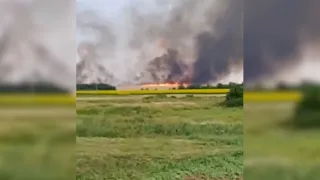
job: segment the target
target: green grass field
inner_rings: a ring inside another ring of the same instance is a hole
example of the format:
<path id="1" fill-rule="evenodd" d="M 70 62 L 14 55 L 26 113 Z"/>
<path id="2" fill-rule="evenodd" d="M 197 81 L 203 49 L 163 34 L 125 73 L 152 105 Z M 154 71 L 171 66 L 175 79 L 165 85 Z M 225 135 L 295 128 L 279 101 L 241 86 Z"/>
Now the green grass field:
<path id="1" fill-rule="evenodd" d="M 75 129 L 74 121 L 75 117 L 74 108 L 58 107 L 47 107 L 43 108 L 35 107 L 12 107 L 1 107 L 0 111 L 0 179 L 7 180 L 69 180 L 75 177 L 74 163 L 75 159 L 74 153 Z"/>
<path id="2" fill-rule="evenodd" d="M 129 96 L 123 97 L 107 96 L 96 99 L 81 97 L 77 98 L 77 148 L 76 179 L 81 180 L 169 180 L 192 180 L 225 178 L 226 179 L 236 179 L 242 175 L 243 167 L 243 108 L 223 108 L 218 105 L 225 97 L 209 96 L 188 96 Z"/>
<path id="3" fill-rule="evenodd" d="M 244 133 L 244 140 L 245 162 L 244 178 L 247 180 L 253 180 L 257 179 L 264 180 L 271 180 L 275 179 L 288 180 L 307 180 L 320 179 L 320 140 L 320 130 L 299 130 L 290 128 L 287 122 L 292 118 L 295 104 L 290 102 L 271 102 L 267 103 L 257 102 L 246 102 L 245 108 Z"/>

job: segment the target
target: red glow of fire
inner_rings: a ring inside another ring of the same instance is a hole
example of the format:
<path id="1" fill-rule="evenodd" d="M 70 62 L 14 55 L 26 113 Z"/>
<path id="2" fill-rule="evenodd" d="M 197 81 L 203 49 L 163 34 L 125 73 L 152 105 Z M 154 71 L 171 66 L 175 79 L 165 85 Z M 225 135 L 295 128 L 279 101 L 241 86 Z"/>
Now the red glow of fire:
<path id="1" fill-rule="evenodd" d="M 143 84 L 142 87 L 177 87 L 181 85 L 185 87 L 189 85 L 190 84 L 182 83 L 152 83 L 150 84 Z"/>

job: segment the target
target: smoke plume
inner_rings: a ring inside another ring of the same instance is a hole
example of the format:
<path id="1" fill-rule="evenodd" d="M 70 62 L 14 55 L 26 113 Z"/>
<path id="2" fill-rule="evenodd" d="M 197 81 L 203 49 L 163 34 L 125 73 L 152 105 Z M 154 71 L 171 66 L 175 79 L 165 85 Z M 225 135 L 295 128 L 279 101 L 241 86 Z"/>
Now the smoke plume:
<path id="1" fill-rule="evenodd" d="M 148 65 L 146 70 L 147 74 L 152 76 L 148 78 L 154 80 L 152 81 L 157 83 L 166 82 L 183 82 L 188 81 L 186 72 L 187 70 L 187 65 L 185 64 L 180 64 L 184 62 L 180 61 L 179 63 L 179 55 L 177 51 L 172 49 L 168 49 L 167 53 L 159 57 L 157 57 L 151 61 Z"/>
<path id="2" fill-rule="evenodd" d="M 208 23 L 217 35 L 216 35 L 209 31 L 201 33 L 196 37 L 197 49 L 197 57 L 196 61 L 193 65 L 193 73 L 192 81 L 194 82 L 205 83 L 211 80 L 218 80 L 229 74 L 232 66 L 237 66 L 239 69 L 242 68 L 242 30 L 243 8 L 243 1 L 229 1 L 226 9 L 222 16 L 217 19 L 216 21 L 208 19 Z"/>
<path id="3" fill-rule="evenodd" d="M 91 38 L 82 40 L 78 46 L 77 50 L 78 56 L 76 68 L 77 73 L 76 74 L 77 83 L 101 83 L 105 82 L 112 83 L 114 79 L 113 75 L 108 72 L 108 71 L 100 62 L 101 58 L 106 58 L 110 57 L 114 50 L 115 38 L 110 27 L 109 28 L 109 23 L 102 20 L 95 14 L 92 12 L 82 12 L 77 15 L 77 28 L 80 32 L 79 33 L 89 34 L 92 36 Z"/>
<path id="4" fill-rule="evenodd" d="M 50 83 L 62 88 L 73 90 L 75 89 L 74 83 L 75 79 L 74 56 L 75 45 L 74 33 L 74 28 L 72 25 L 72 1 L 59 0 L 55 1 L 33 0 L 28 1 L 16 0 L 0 1 L 0 84 L 7 84 L 34 83 Z M 59 8 L 59 14 L 55 13 Z"/>
<path id="5" fill-rule="evenodd" d="M 109 22 L 102 20 L 97 16 L 86 24 L 87 28 L 95 29 L 99 29 L 100 36 L 81 41 L 84 42 L 94 44 L 93 52 L 101 51 L 105 53 L 98 56 L 87 57 L 88 61 L 95 61 L 114 77 L 120 82 L 129 82 L 134 83 L 151 82 L 188 81 L 188 83 L 203 83 L 216 82 L 229 75 L 234 69 L 239 73 L 242 69 L 242 29 L 243 7 L 243 0 L 226 0 L 222 1 L 218 0 L 203 0 L 201 1 L 193 0 L 159 1 L 157 0 L 149 1 L 147 8 L 142 2 L 138 1 L 130 1 L 130 3 L 123 7 L 122 13 L 117 18 L 116 22 Z M 87 19 L 79 14 L 77 18 L 81 21 L 80 18 Z M 82 30 L 86 28 L 83 25 L 77 27 Z M 84 55 L 79 57 L 84 60 Z M 108 26 L 107 30 L 101 26 L 105 27 Z M 103 42 L 108 44 L 99 44 Z"/>
<path id="6" fill-rule="evenodd" d="M 291 69 L 300 64 L 303 59 L 304 49 L 308 46 L 312 46 L 316 47 L 320 40 L 320 10 L 320 0 L 247 0 L 245 5 L 244 26 L 244 66 L 245 68 L 244 79 L 246 83 L 252 82 L 267 78 L 272 75 L 287 69 Z M 307 61 L 316 61 L 320 58 L 315 58 L 314 59 L 310 59 Z"/>

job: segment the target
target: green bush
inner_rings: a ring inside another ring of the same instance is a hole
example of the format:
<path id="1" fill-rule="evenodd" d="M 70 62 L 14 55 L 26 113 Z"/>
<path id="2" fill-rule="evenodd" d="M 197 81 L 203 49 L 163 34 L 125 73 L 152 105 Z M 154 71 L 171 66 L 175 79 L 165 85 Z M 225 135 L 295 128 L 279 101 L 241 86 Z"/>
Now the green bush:
<path id="1" fill-rule="evenodd" d="M 305 84 L 301 89 L 303 93 L 303 98 L 297 105 L 294 116 L 293 121 L 294 126 L 298 128 L 320 128 L 320 86 L 313 84 Z"/>
<path id="2" fill-rule="evenodd" d="M 225 103 L 227 107 L 238 107 L 243 106 L 243 98 L 234 98 L 236 99 L 231 99 L 226 101 Z"/>
<path id="3" fill-rule="evenodd" d="M 226 99 L 224 103 L 223 104 L 228 107 L 242 107 L 243 105 L 243 86 L 239 84 L 234 84 L 230 86 L 230 90 L 228 94 L 226 95 Z"/>
<path id="4" fill-rule="evenodd" d="M 179 89 L 185 89 L 187 88 L 183 85 L 179 85 L 178 88 Z"/>

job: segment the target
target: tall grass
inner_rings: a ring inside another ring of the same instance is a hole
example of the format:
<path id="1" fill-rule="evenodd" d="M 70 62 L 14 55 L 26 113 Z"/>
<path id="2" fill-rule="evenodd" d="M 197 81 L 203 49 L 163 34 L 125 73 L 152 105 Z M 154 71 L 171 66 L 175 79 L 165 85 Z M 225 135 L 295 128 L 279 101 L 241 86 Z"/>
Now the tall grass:
<path id="1" fill-rule="evenodd" d="M 161 94 L 155 96 L 141 97 L 133 96 L 126 98 L 112 97 L 106 100 L 85 100 L 79 101 L 77 111 L 78 115 L 77 122 L 77 180 L 93 179 L 112 179 L 135 180 L 162 179 L 211 179 L 220 178 L 235 179 L 240 176 L 243 169 L 243 158 L 242 143 L 243 129 L 242 122 L 243 114 L 241 108 L 227 108 L 219 105 L 225 97 L 207 96 L 176 96 L 172 97 Z"/>

